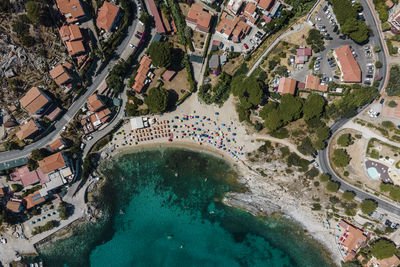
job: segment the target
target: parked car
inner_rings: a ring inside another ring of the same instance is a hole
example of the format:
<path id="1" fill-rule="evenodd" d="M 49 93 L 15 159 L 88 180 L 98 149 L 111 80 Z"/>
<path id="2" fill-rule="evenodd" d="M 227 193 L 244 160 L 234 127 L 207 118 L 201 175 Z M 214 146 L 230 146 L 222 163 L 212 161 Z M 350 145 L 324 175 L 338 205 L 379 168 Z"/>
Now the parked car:
<path id="1" fill-rule="evenodd" d="M 255 44 L 255 41 L 252 39 L 250 39 L 250 42 L 253 44 Z"/>
<path id="2" fill-rule="evenodd" d="M 93 136 L 89 136 L 88 135 L 87 140 L 89 140 L 93 139 Z"/>
<path id="3" fill-rule="evenodd" d="M 322 56 L 319 56 L 315 59 L 318 60 L 322 60 Z"/>
<path id="4" fill-rule="evenodd" d="M 317 22 L 318 21 L 321 21 L 321 18 L 320 17 L 316 17 Z"/>
<path id="5" fill-rule="evenodd" d="M 373 76 L 372 74 L 370 74 L 366 75 L 367 78 L 371 78 L 372 80 Z"/>
<path id="6" fill-rule="evenodd" d="M 385 100 L 383 97 L 380 101 L 380 104 L 383 104 Z"/>
<path id="7" fill-rule="evenodd" d="M 231 50 L 233 53 L 234 49 L 234 46 L 231 46 Z"/>
<path id="8" fill-rule="evenodd" d="M 64 132 L 67 128 L 67 126 L 62 127 L 62 130 L 60 131 Z"/>
<path id="9" fill-rule="evenodd" d="M 80 148 L 82 151 L 86 146 L 86 144 L 85 143 L 81 143 Z"/>
<path id="10" fill-rule="evenodd" d="M 246 43 L 243 44 L 246 50 L 247 49 L 249 48 L 247 44 Z"/>

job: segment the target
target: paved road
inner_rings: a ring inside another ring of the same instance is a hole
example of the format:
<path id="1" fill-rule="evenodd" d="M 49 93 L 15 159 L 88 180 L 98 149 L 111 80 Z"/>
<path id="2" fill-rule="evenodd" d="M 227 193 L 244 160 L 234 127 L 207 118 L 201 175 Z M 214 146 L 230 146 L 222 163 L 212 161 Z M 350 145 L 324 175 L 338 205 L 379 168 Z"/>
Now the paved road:
<path id="1" fill-rule="evenodd" d="M 341 185 L 339 190 L 344 191 L 354 191 L 360 200 L 369 199 L 374 199 L 378 204 L 379 208 L 400 216 L 400 207 L 386 200 L 379 198 L 372 194 L 366 192 L 348 183 L 336 175 L 330 166 L 328 152 L 328 148 L 332 138 L 331 138 L 326 149 L 318 152 L 318 160 L 321 168 L 324 173 L 329 173 L 334 181 L 338 181 Z M 381 25 L 376 23 L 377 19 L 375 12 L 370 9 L 374 6 L 367 0 L 360 1 L 362 2 L 364 9 L 364 16 L 368 24 L 372 30 L 371 39 L 371 43 L 375 45 L 380 45 L 384 50 L 378 54 L 378 59 L 383 63 L 383 67 L 380 70 L 382 76 L 384 77 L 378 89 L 383 93 L 388 79 L 387 74 L 388 67 L 387 56 L 388 55 L 386 45 L 382 43 L 383 38 L 380 26 Z M 332 135 L 351 119 L 342 119 L 332 124 L 331 129 Z M 367 104 L 364 108 L 360 108 L 358 113 L 360 113 L 369 106 Z"/>
<path id="2" fill-rule="evenodd" d="M 117 63 L 118 59 L 112 59 L 108 64 L 101 73 L 99 73 L 93 77 L 93 83 L 89 86 L 84 94 L 74 102 L 60 120 L 56 122 L 52 130 L 45 136 L 39 140 L 25 147 L 21 150 L 17 150 L 2 152 L 0 154 L 0 163 L 28 156 L 32 150 L 39 149 L 44 147 L 57 137 L 62 129 L 74 116 L 83 106 L 89 96 L 93 94 L 108 75 L 110 69 Z M 118 58 L 126 49 L 130 49 L 129 42 L 134 34 L 136 26 L 137 20 L 135 16 L 132 23 L 128 28 L 128 33 L 124 40 L 118 47 L 115 52 Z"/>

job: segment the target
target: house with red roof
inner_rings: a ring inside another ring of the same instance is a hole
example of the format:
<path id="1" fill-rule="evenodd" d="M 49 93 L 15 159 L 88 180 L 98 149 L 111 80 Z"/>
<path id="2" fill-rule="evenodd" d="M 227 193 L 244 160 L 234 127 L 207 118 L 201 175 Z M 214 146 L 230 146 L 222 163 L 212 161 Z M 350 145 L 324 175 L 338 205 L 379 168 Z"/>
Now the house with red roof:
<path id="1" fill-rule="evenodd" d="M 342 82 L 351 83 L 357 83 L 361 82 L 361 70 L 353 54 L 349 45 L 345 45 L 335 49 L 333 53 L 335 57 L 339 67 L 341 71 L 341 80 Z"/>
<path id="2" fill-rule="evenodd" d="M 328 90 L 328 85 L 324 84 L 321 83 L 321 79 L 313 75 L 309 74 L 308 76 L 307 74 L 305 88 L 308 89 L 324 92 L 327 92 Z"/>
<path id="3" fill-rule="evenodd" d="M 341 220 L 339 224 L 339 235 L 338 244 L 340 249 L 343 253 L 345 262 L 352 260 L 355 256 L 360 248 L 366 245 L 370 235 L 370 233 L 364 231 L 358 228 L 344 220 Z"/>
<path id="4" fill-rule="evenodd" d="M 81 0 L 56 0 L 56 3 L 60 13 L 65 16 L 67 23 L 73 23 L 77 22 L 82 19 L 85 18 L 85 13 L 80 1 Z"/>
<path id="5" fill-rule="evenodd" d="M 166 32 L 163 22 L 158 9 L 154 1 L 155 0 L 147 0 L 148 5 L 151 13 L 154 19 L 157 32 L 160 34 L 165 34 Z"/>
<path id="6" fill-rule="evenodd" d="M 23 209 L 22 201 L 21 200 L 13 199 L 11 200 L 9 200 L 6 205 L 6 209 L 14 213 L 20 213 Z"/>
<path id="7" fill-rule="evenodd" d="M 282 95 L 285 94 L 290 94 L 294 95 L 297 85 L 297 80 L 290 78 L 289 78 L 284 77 L 280 78 L 277 92 Z"/>
<path id="8" fill-rule="evenodd" d="M 28 167 L 28 166 L 25 165 L 16 169 L 13 173 L 10 174 L 10 178 L 14 181 L 21 181 L 23 187 L 36 184 L 40 182 L 41 183 L 46 183 L 48 180 L 44 173 L 39 168 L 36 170 L 30 171 Z"/>
<path id="9" fill-rule="evenodd" d="M 39 191 L 36 191 L 30 194 L 25 197 L 24 198 L 24 203 L 26 207 L 27 211 L 28 210 L 36 206 L 38 206 L 44 203 L 45 203 L 46 199 L 45 197 L 41 196 Z"/>
<path id="10" fill-rule="evenodd" d="M 206 33 L 210 31 L 210 27 L 212 18 L 212 15 L 199 4 L 195 3 L 190 7 L 187 17 L 185 19 L 188 26 L 195 30 L 201 31 Z"/>
<path id="11" fill-rule="evenodd" d="M 150 83 L 151 83 L 152 72 L 151 71 L 153 67 L 151 63 L 152 62 L 150 57 L 146 55 L 144 55 L 141 59 L 139 63 L 139 67 L 137 71 L 136 75 L 134 79 L 134 83 L 132 87 L 133 90 L 139 93 L 143 91 L 144 87 Z"/>
<path id="12" fill-rule="evenodd" d="M 310 48 L 306 48 L 306 47 L 304 48 L 300 48 L 296 50 L 295 63 L 298 64 L 304 64 L 309 58 L 312 54 L 312 50 Z"/>
<path id="13" fill-rule="evenodd" d="M 103 5 L 102 6 L 98 11 L 96 22 L 97 27 L 104 30 L 108 32 L 113 30 L 115 27 L 121 15 L 120 9 L 118 6 L 107 1 L 104 1 Z"/>

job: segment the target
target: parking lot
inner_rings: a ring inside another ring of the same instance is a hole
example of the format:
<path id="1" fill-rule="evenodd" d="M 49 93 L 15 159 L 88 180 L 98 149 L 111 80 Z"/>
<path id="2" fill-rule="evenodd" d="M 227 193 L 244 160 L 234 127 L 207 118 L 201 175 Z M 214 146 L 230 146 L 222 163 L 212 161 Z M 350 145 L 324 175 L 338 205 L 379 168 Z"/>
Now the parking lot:
<path id="1" fill-rule="evenodd" d="M 326 49 L 317 55 L 321 59 L 316 61 L 316 64 L 314 69 L 314 73 L 323 75 L 325 81 L 333 81 L 339 83 L 340 81 L 340 75 L 335 75 L 335 72 L 339 69 L 333 58 L 332 51 L 335 49 L 345 45 L 350 45 L 353 54 L 360 67 L 362 74 L 362 82 L 366 84 L 372 84 L 375 72 L 374 66 L 375 58 L 373 50 L 373 45 L 369 44 L 363 45 L 359 45 L 355 43 L 350 39 L 339 33 L 339 26 L 332 10 L 331 6 L 326 3 L 319 10 L 313 20 L 316 28 L 320 30 L 327 42 L 325 46 Z"/>

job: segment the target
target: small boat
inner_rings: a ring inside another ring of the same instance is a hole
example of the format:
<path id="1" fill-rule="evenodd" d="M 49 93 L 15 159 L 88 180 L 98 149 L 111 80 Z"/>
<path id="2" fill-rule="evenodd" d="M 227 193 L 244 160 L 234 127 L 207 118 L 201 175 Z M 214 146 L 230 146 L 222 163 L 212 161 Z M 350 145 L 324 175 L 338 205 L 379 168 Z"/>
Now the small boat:
<path id="1" fill-rule="evenodd" d="M 169 239 L 171 239 L 175 236 L 171 235 L 168 235 L 167 238 Z"/>
<path id="2" fill-rule="evenodd" d="M 125 177 L 121 177 L 121 180 L 124 181 L 125 179 Z"/>
<path id="3" fill-rule="evenodd" d="M 182 243 L 180 246 L 180 250 L 181 249 L 184 247 Z"/>
<path id="4" fill-rule="evenodd" d="M 119 214 L 125 214 L 125 212 L 121 209 L 119 212 Z"/>

